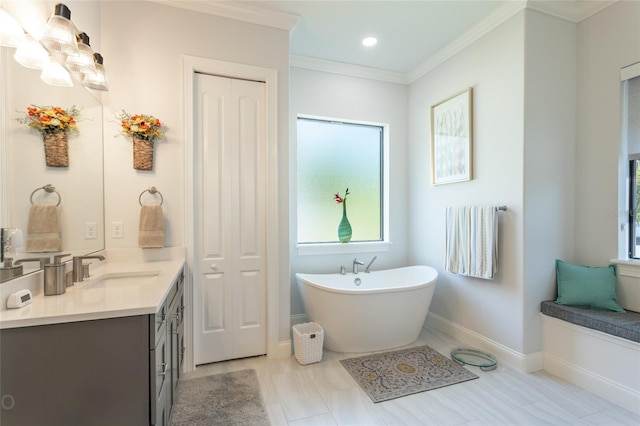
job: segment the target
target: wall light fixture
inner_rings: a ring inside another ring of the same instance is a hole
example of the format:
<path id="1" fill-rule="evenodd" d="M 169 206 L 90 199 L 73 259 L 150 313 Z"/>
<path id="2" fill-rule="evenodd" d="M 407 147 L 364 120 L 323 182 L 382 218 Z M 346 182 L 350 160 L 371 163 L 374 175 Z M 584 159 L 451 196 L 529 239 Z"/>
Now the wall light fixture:
<path id="1" fill-rule="evenodd" d="M 70 19 L 71 13 L 66 5 L 60 3 L 55 6 L 55 12 L 49 19 L 42 33 L 42 37 L 38 42 L 30 34 L 25 32 L 23 28 L 10 14 L 0 7 L 0 45 L 17 48 L 13 58 L 24 67 L 42 69 L 41 79 L 51 85 L 68 87 L 73 86 L 71 72 L 82 82 L 84 86 L 96 90 L 108 91 L 106 75 L 102 56 L 93 52 L 89 42 L 89 36 L 83 32 L 79 33 L 76 27 Z"/>
<path id="2" fill-rule="evenodd" d="M 54 14 L 49 19 L 44 29 L 42 37 L 40 41 L 51 53 L 61 53 L 74 56 L 78 56 L 77 33 L 79 33 L 70 19 L 71 15 L 70 9 L 65 4 L 56 4 Z"/>

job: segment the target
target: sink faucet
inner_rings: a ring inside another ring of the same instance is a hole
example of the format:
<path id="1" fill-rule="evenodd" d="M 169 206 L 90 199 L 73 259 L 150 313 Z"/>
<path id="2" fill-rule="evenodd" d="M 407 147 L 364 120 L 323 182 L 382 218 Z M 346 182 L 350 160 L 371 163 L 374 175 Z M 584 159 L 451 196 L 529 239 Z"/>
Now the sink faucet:
<path id="1" fill-rule="evenodd" d="M 374 256 L 367 266 L 364 272 L 364 273 L 368 273 L 370 272 L 370 268 L 374 261 L 376 260 L 377 256 Z"/>
<path id="2" fill-rule="evenodd" d="M 353 271 L 352 269 L 353 274 L 358 274 L 358 265 L 364 265 L 364 263 L 357 260 L 357 258 L 356 257 L 353 261 Z"/>
<path id="3" fill-rule="evenodd" d="M 91 256 L 74 256 L 72 261 L 73 265 L 73 281 L 74 283 L 83 281 L 84 274 L 83 271 L 83 260 L 88 259 L 94 259 L 105 260 L 104 256 L 98 255 L 93 255 Z"/>
<path id="4" fill-rule="evenodd" d="M 44 265 L 49 264 L 50 260 L 48 257 L 38 257 L 36 258 L 25 258 L 17 260 L 12 264 L 17 265 L 19 265 L 26 262 L 39 262 L 40 269 L 44 267 Z"/>

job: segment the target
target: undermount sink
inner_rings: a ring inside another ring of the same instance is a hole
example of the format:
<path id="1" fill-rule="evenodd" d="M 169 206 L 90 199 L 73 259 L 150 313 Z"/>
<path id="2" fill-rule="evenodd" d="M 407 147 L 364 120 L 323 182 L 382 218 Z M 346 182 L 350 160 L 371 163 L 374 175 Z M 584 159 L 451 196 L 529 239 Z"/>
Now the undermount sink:
<path id="1" fill-rule="evenodd" d="M 160 271 L 135 271 L 129 272 L 106 273 L 91 280 L 86 282 L 83 287 L 84 289 L 93 288 L 115 288 L 136 286 L 148 284 L 155 280 L 159 275 Z"/>

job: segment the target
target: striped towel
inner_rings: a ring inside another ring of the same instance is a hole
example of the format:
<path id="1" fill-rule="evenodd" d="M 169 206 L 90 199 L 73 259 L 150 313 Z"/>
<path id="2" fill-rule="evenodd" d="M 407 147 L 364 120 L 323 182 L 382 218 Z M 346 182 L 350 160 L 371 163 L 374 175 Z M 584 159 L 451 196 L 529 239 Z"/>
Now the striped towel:
<path id="1" fill-rule="evenodd" d="M 446 207 L 446 240 L 445 269 L 456 274 L 487 279 L 493 279 L 498 270 L 498 233 L 497 208 L 493 206 L 468 206 L 464 207 Z"/>

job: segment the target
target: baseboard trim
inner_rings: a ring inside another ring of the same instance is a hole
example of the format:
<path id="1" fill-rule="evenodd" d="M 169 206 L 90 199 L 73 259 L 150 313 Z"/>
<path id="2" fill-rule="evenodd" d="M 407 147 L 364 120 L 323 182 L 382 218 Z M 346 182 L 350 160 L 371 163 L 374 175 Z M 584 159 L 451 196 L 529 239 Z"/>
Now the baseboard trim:
<path id="1" fill-rule="evenodd" d="M 613 402 L 640 416 L 640 392 L 634 390 L 569 362 L 549 353 L 544 353 L 544 370 L 580 387 L 603 398 Z"/>
<path id="2" fill-rule="evenodd" d="M 543 369 L 543 353 L 539 352 L 527 355 L 520 353 L 475 332 L 459 325 L 436 314 L 429 312 L 425 324 L 430 326 L 459 340 L 477 349 L 490 353 L 496 357 L 498 361 L 506 364 L 520 371 L 527 373 Z"/>

